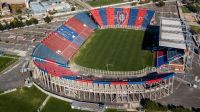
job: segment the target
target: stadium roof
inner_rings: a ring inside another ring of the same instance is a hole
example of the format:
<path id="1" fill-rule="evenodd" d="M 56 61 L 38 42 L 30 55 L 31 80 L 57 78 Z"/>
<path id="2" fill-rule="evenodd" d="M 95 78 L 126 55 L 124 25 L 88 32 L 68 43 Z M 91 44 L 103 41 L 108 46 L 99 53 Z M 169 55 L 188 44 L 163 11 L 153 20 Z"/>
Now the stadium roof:
<path id="1" fill-rule="evenodd" d="M 181 49 L 186 49 L 185 38 L 183 29 L 183 25 L 180 19 L 174 18 L 163 18 L 163 16 L 160 20 L 160 31 L 159 46 L 169 47 Z"/>

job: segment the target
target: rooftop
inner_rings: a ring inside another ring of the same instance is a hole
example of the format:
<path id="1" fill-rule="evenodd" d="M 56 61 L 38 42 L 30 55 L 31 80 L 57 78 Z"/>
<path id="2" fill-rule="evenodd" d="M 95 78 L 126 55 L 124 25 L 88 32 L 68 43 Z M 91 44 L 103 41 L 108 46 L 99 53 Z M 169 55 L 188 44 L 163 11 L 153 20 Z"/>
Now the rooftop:
<path id="1" fill-rule="evenodd" d="M 185 38 L 184 34 L 182 21 L 178 18 L 161 18 L 160 25 L 160 33 L 159 44 L 160 46 L 176 48 L 181 49 L 186 49 Z"/>

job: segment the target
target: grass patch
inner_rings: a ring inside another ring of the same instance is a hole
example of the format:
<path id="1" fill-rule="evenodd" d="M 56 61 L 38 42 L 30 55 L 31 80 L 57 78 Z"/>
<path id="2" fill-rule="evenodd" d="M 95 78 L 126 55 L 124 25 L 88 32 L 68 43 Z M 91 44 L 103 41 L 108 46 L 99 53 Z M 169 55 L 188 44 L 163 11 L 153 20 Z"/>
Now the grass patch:
<path id="1" fill-rule="evenodd" d="M 42 112 L 87 112 L 89 111 L 85 111 L 74 109 L 71 108 L 70 103 L 64 101 L 54 98 L 51 97 L 43 109 Z"/>
<path id="2" fill-rule="evenodd" d="M 105 112 L 126 112 L 128 111 L 114 109 L 106 109 Z"/>
<path id="3" fill-rule="evenodd" d="M 5 55 L 5 57 L 3 56 L 2 58 L 0 55 L 0 73 L 2 71 L 12 64 L 17 61 L 17 57 L 12 56 L 8 55 L 10 56 Z"/>
<path id="4" fill-rule="evenodd" d="M 144 36 L 144 31 L 139 30 L 123 29 L 105 29 L 103 30 L 98 30 L 94 33 L 91 36 L 81 48 L 79 52 L 80 53 L 77 53 L 74 59 L 75 63 L 82 66 L 90 68 L 98 69 L 107 70 L 107 68 L 112 71 L 134 71 L 142 69 L 148 66 L 153 66 L 153 53 L 149 51 L 145 50 L 142 49 L 143 40 Z"/>
<path id="5" fill-rule="evenodd" d="M 185 6 L 181 6 L 182 12 L 185 13 L 191 13 L 191 11 Z"/>
<path id="6" fill-rule="evenodd" d="M 200 34 L 200 27 L 198 26 L 190 25 L 191 29 L 193 33 Z"/>
<path id="7" fill-rule="evenodd" d="M 37 108 L 40 106 L 47 96 L 47 95 L 38 90 L 37 88 L 33 86 L 34 87 L 28 88 L 18 89 L 17 91 L 3 95 L 0 95 L 0 108 L 1 112 L 36 112 Z"/>
<path id="8" fill-rule="evenodd" d="M 86 3 L 88 3 L 92 6 L 96 6 L 94 7 L 99 6 L 107 5 L 119 3 L 123 2 L 123 0 L 97 0 L 95 1 L 89 1 Z"/>

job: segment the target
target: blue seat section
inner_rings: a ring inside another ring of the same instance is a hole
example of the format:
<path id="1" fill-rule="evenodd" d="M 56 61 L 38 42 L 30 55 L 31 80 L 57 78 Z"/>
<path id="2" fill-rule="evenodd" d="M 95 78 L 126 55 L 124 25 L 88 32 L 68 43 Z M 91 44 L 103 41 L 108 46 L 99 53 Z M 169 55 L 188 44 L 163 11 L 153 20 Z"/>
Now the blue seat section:
<path id="1" fill-rule="evenodd" d="M 94 22 L 91 18 L 90 16 L 89 18 L 89 15 L 85 13 L 78 13 L 80 14 L 76 14 L 74 17 L 80 21 L 88 26 L 92 29 L 94 30 L 98 28 L 98 25 L 95 23 Z"/>
<path id="2" fill-rule="evenodd" d="M 164 64 L 167 64 L 168 62 L 166 58 L 167 58 L 165 54 L 164 56 L 161 56 L 157 58 L 157 67 L 158 67 Z"/>
<path id="3" fill-rule="evenodd" d="M 166 76 L 161 79 L 166 80 L 174 76 L 176 74 L 174 73 L 168 73 L 167 76 Z"/>
<path id="4" fill-rule="evenodd" d="M 62 78 L 69 80 L 76 80 L 77 78 L 77 76 L 62 76 Z"/>
<path id="5" fill-rule="evenodd" d="M 167 60 L 170 61 L 174 60 L 174 58 L 183 56 L 184 54 L 184 50 L 180 49 L 176 49 L 170 48 L 172 49 L 168 49 L 167 52 Z"/>
<path id="6" fill-rule="evenodd" d="M 65 66 L 66 67 L 68 63 L 68 60 L 65 59 L 48 48 L 42 44 L 40 42 L 40 44 L 36 46 L 32 54 L 32 57 L 39 59 L 48 60 L 48 61 L 51 60 L 58 64 L 62 66 Z"/>
<path id="7" fill-rule="evenodd" d="M 103 25 L 107 25 L 107 21 L 106 12 L 106 8 L 102 8 L 98 9 L 98 10 L 101 17 L 101 19 L 103 23 Z"/>
<path id="8" fill-rule="evenodd" d="M 85 41 L 85 38 L 83 38 L 79 36 L 78 35 L 75 39 L 74 37 L 73 43 L 74 43 L 80 47 Z"/>
<path id="9" fill-rule="evenodd" d="M 150 23 L 153 16 L 155 12 L 156 11 L 151 10 L 147 10 L 146 17 L 145 15 L 144 21 L 142 25 L 143 28 L 147 28 L 147 27 Z"/>
<path id="10" fill-rule="evenodd" d="M 93 83 L 98 84 L 111 84 L 111 82 L 105 81 L 93 81 Z"/>
<path id="11" fill-rule="evenodd" d="M 61 25 L 57 30 L 57 32 L 65 38 L 70 41 L 74 41 L 72 40 L 77 36 L 79 35 L 77 33 L 66 26 L 65 25 Z"/>
<path id="12" fill-rule="evenodd" d="M 130 26 L 134 26 L 135 24 L 135 22 L 137 18 L 138 9 L 132 9 L 131 8 L 130 13 L 128 24 Z"/>
<path id="13" fill-rule="evenodd" d="M 128 82 L 128 84 L 145 84 L 146 81 L 134 82 L 130 82 L 132 81 Z"/>
<path id="14" fill-rule="evenodd" d="M 122 12 L 123 10 L 123 8 L 115 8 L 115 16 L 114 20 L 115 18 L 114 22 L 115 20 L 115 25 L 120 25 L 119 21 L 118 20 L 118 13 Z"/>

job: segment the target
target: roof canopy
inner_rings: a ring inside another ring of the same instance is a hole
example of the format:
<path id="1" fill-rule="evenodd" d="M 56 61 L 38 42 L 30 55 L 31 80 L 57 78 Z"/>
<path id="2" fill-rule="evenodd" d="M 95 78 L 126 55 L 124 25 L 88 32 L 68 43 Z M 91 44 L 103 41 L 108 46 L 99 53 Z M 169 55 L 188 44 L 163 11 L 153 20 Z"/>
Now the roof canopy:
<path id="1" fill-rule="evenodd" d="M 185 38 L 183 29 L 183 25 L 180 19 L 178 18 L 163 18 L 163 16 L 160 20 L 160 31 L 159 46 L 169 47 L 181 49 L 186 49 Z"/>

